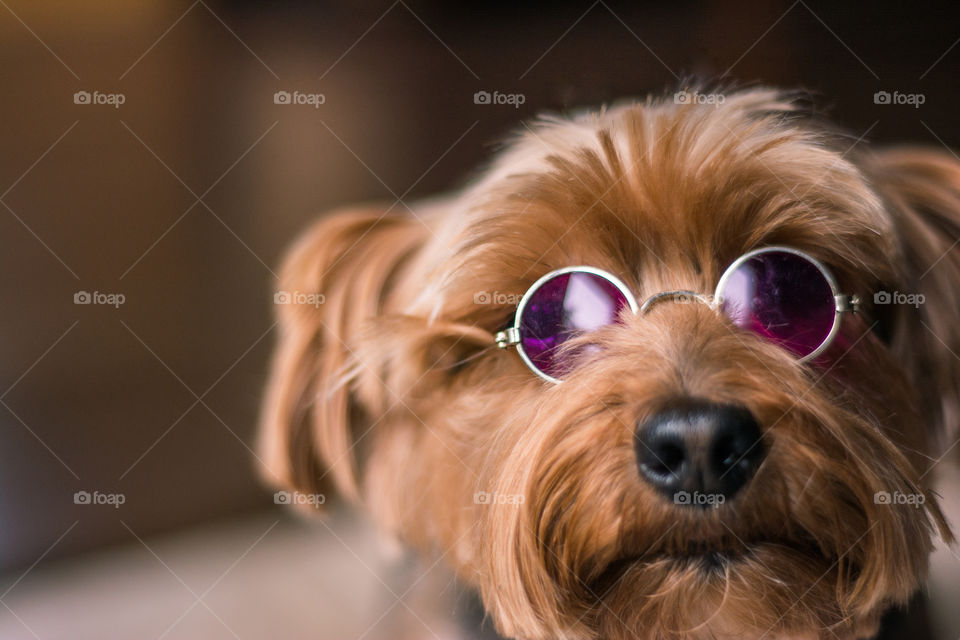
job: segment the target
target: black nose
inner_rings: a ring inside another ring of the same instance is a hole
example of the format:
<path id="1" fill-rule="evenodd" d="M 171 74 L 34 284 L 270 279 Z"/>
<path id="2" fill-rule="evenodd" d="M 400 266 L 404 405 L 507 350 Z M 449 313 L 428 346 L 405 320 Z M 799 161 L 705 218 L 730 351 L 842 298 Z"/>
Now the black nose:
<path id="1" fill-rule="evenodd" d="M 677 503 L 698 506 L 712 506 L 735 495 L 751 478 L 764 458 L 765 451 L 759 426 L 750 411 L 743 407 L 690 399 L 666 408 L 638 426 L 635 436 L 636 453 L 641 475 L 648 483 Z"/>

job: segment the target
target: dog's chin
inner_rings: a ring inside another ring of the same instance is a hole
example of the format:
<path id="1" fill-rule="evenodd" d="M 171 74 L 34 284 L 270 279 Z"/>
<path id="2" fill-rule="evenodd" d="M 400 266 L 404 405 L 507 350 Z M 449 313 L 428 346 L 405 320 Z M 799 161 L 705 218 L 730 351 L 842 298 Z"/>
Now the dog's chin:
<path id="1" fill-rule="evenodd" d="M 777 541 L 760 541 L 735 549 L 702 549 L 683 554 L 671 553 L 653 557 L 625 557 L 610 564 L 592 586 L 600 600 L 593 623 L 603 638 L 647 638 L 653 628 L 658 638 L 810 638 L 824 637 L 851 638 L 869 637 L 877 632 L 879 615 L 855 616 L 844 610 L 837 598 L 838 591 L 844 591 L 838 581 L 848 581 L 857 568 L 847 566 L 841 576 L 837 561 L 806 545 Z"/>

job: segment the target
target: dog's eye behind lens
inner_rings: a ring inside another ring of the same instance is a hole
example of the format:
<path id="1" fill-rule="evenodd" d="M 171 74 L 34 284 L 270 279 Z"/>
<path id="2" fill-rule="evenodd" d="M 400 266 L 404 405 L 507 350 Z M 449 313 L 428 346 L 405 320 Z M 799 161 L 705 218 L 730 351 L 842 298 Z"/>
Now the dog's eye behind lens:
<path id="1" fill-rule="evenodd" d="M 720 296 L 722 310 L 738 326 L 751 331 L 779 345 L 800 357 L 809 356 L 824 344 L 833 329 L 836 313 L 836 304 L 833 287 L 819 267 L 807 257 L 786 251 L 770 251 L 755 255 L 743 261 L 725 276 Z"/>
<path id="2" fill-rule="evenodd" d="M 583 332 L 591 331 L 616 322 L 621 310 L 629 304 L 627 297 L 614 282 L 598 274 L 582 271 L 573 271 L 557 275 L 542 282 L 531 292 L 521 313 L 519 330 L 522 348 L 535 367 L 549 376 L 558 376 L 562 367 L 556 356 L 558 347 L 570 338 Z"/>

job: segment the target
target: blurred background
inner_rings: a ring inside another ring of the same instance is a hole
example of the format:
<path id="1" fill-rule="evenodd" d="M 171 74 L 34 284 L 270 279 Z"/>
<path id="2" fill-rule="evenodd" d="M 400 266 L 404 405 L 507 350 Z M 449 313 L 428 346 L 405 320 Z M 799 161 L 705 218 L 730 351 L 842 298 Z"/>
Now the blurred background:
<path id="1" fill-rule="evenodd" d="M 679 88 L 690 75 L 807 88 L 819 96 L 819 105 L 856 137 L 875 143 L 914 142 L 960 149 L 960 121 L 957 116 L 960 22 L 951 6 L 869 4 L 867 9 L 820 1 L 681 2 L 660 4 L 610 1 L 465 4 L 421 0 L 386 2 L 66 1 L 0 0 L 0 293 L 4 351 L 0 371 L 0 638 L 342 638 L 447 635 L 415 614 L 414 597 L 397 591 L 366 527 L 334 508 L 330 521 L 302 523 L 274 505 L 273 494 L 257 482 L 253 446 L 256 418 L 273 336 L 272 302 L 278 258 L 300 230 L 330 207 L 364 200 L 405 201 L 461 186 L 505 134 L 532 115 Z M 960 558 L 942 549 L 935 560 L 931 593 L 960 595 Z M 960 637 L 960 620 L 935 606 L 923 634 L 940 638 Z M 876 92 L 921 95 L 923 104 L 877 104 Z M 518 95 L 513 104 L 477 104 L 479 91 Z M 916 626 L 903 637 L 923 637 Z"/>

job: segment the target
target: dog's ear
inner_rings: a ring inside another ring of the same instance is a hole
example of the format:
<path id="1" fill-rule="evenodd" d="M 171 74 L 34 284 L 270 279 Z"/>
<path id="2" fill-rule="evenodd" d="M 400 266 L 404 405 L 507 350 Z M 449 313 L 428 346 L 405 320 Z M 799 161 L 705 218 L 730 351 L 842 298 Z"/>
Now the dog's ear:
<path id="1" fill-rule="evenodd" d="M 270 374 L 261 420 L 259 450 L 269 481 L 285 489 L 316 494 L 331 483 L 321 481 L 326 474 L 346 497 L 357 497 L 354 431 L 361 432 L 376 419 L 358 399 L 359 370 L 368 369 L 374 381 L 382 376 L 377 363 L 359 362 L 356 355 L 358 337 L 370 320 L 400 311 L 413 297 L 409 272 L 431 231 L 417 219 L 368 209 L 341 211 L 321 219 L 292 247 L 281 268 L 279 290 L 275 297 L 279 336 Z M 367 390 L 368 404 L 377 404 L 376 391 Z"/>
<path id="2" fill-rule="evenodd" d="M 886 203 L 900 247 L 900 283 L 889 283 L 886 297 L 881 293 L 874 297 L 874 309 L 885 325 L 883 331 L 891 347 L 923 395 L 924 409 L 929 411 L 939 437 L 957 433 L 960 418 L 960 160 L 946 152 L 917 148 L 903 148 L 877 152 L 864 158 L 861 165 Z M 913 298 L 901 298 L 909 304 L 877 304 L 887 302 L 899 302 L 891 296 L 898 286 L 901 294 L 913 294 Z"/>

